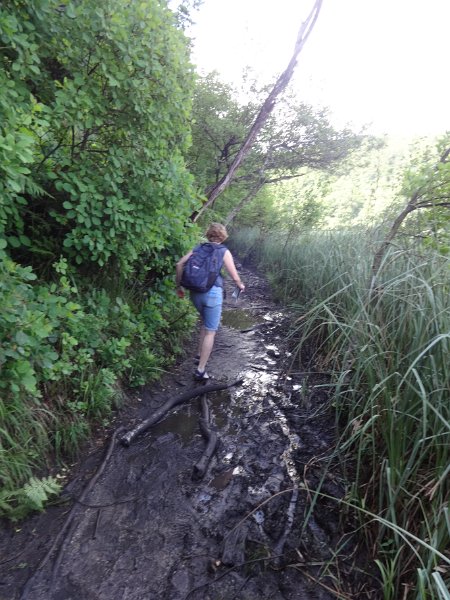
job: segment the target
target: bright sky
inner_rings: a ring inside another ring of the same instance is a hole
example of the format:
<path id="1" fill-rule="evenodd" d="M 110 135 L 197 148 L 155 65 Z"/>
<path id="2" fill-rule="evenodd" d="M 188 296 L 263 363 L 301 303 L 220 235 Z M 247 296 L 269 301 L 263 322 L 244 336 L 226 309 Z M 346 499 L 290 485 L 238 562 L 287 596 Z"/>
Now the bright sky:
<path id="1" fill-rule="evenodd" d="M 372 123 L 370 131 L 395 135 L 414 135 L 441 134 L 450 129 L 450 58 L 448 48 L 450 36 L 450 0 L 324 0 L 317 23 L 299 57 L 295 76 L 290 85 L 297 90 L 300 99 L 314 105 L 331 107 L 337 126 L 352 122 L 357 126 Z M 217 69 L 224 79 L 239 84 L 244 67 L 250 66 L 267 82 L 286 68 L 291 55 L 299 27 L 313 5 L 313 0 L 205 0 L 194 17 L 196 24 L 192 32 L 194 39 L 193 61 L 202 73 Z"/>

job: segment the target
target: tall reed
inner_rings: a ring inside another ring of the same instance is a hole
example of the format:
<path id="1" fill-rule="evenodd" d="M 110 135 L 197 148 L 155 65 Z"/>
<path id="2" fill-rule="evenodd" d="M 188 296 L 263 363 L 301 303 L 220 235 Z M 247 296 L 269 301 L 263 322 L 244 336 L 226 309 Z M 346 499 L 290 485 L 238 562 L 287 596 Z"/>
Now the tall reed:
<path id="1" fill-rule="evenodd" d="M 258 259 L 270 276 L 282 299 L 298 312 L 292 335 L 298 338 L 298 354 L 306 340 L 315 339 L 321 359 L 332 372 L 342 434 L 340 448 L 343 462 L 351 467 L 353 483 L 350 490 L 353 504 L 375 515 L 376 529 L 366 518 L 367 531 L 375 545 L 385 599 L 416 598 L 449 599 L 450 543 L 449 495 L 450 465 L 450 308 L 450 260 L 420 247 L 393 247 L 384 259 L 377 289 L 369 299 L 368 292 L 371 260 L 377 240 L 364 231 L 333 233 L 322 232 L 288 241 L 279 235 L 267 236 L 258 248 Z M 244 233 L 237 245 L 246 243 Z"/>

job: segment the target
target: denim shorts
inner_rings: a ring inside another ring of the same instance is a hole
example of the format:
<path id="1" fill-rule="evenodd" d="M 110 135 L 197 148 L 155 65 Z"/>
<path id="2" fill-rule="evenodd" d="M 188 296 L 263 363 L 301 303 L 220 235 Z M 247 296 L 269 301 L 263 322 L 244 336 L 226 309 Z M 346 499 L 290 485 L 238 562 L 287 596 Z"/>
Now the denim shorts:
<path id="1" fill-rule="evenodd" d="M 217 331 L 219 327 L 221 316 L 223 300 L 223 291 L 222 287 L 214 286 L 206 293 L 191 292 L 191 299 L 193 303 L 200 315 L 206 330 Z"/>

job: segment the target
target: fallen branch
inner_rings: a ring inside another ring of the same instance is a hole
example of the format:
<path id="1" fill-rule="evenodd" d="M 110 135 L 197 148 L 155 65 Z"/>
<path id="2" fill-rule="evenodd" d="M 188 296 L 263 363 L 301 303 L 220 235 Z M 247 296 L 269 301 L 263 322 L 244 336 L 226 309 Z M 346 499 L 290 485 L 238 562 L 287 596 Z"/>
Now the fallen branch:
<path id="1" fill-rule="evenodd" d="M 167 401 L 148 418 L 122 436 L 120 439 L 121 444 L 126 447 L 129 447 L 132 441 L 139 435 L 161 420 L 161 419 L 170 409 L 195 397 L 212 392 L 230 388 L 234 386 L 239 385 L 243 382 L 243 379 L 239 379 L 232 383 L 214 384 L 203 386 L 198 386 L 176 397 L 172 398 Z"/>
<path id="2" fill-rule="evenodd" d="M 199 421 L 200 429 L 203 436 L 207 441 L 207 445 L 200 460 L 194 465 L 192 477 L 193 480 L 198 481 L 204 477 L 210 461 L 216 449 L 219 437 L 216 432 L 211 429 L 209 404 L 207 400 L 206 395 L 202 395 L 201 399 L 202 415 Z"/>

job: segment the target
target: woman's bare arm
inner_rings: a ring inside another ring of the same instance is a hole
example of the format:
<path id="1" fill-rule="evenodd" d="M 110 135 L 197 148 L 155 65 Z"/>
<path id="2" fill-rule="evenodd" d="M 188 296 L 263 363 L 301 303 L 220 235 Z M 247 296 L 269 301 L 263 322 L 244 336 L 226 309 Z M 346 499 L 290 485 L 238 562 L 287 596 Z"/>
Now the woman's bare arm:
<path id="1" fill-rule="evenodd" d="M 236 268 L 231 252 L 227 250 L 224 255 L 224 265 L 226 269 L 230 276 L 236 284 L 241 290 L 245 290 L 245 286 L 241 280 Z"/>
<path id="2" fill-rule="evenodd" d="M 184 266 L 187 261 L 192 254 L 192 251 L 191 251 L 185 255 L 177 262 L 176 267 L 176 286 L 180 288 L 181 282 L 181 280 Z"/>

